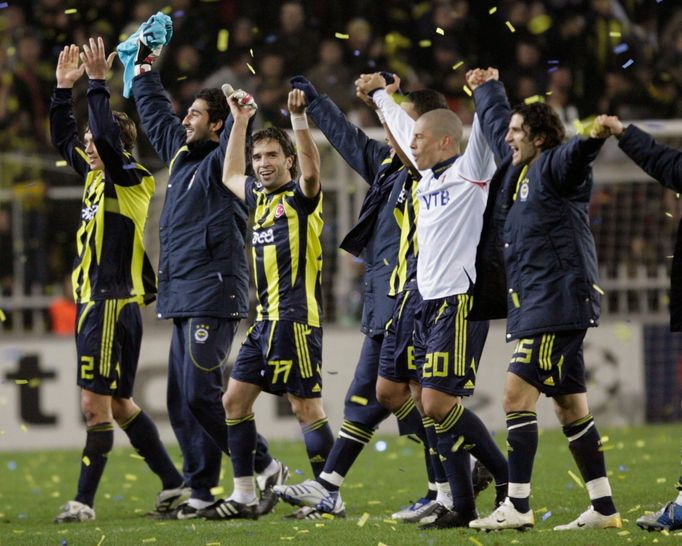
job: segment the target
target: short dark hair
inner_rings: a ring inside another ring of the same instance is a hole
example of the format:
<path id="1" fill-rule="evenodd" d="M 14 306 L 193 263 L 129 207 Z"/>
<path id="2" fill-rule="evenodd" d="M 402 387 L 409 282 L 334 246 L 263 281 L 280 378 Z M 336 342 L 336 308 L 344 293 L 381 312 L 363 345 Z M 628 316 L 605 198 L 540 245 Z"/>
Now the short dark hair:
<path id="1" fill-rule="evenodd" d="M 137 140 L 137 129 L 135 123 L 128 117 L 126 113 L 114 110 L 112 113 L 115 121 L 119 127 L 120 131 L 120 138 L 123 149 L 128 152 L 132 152 Z M 86 132 L 90 131 L 89 124 L 86 124 L 84 130 Z"/>
<path id="2" fill-rule="evenodd" d="M 420 116 L 427 112 L 437 109 L 449 109 L 448 104 L 443 94 L 433 89 L 423 89 L 410 92 L 407 96 L 407 101 L 413 103 L 414 105 L 415 112 Z"/>
<path id="3" fill-rule="evenodd" d="M 293 157 L 293 161 L 290 170 L 291 179 L 297 178 L 298 174 L 297 155 L 295 145 L 287 133 L 282 129 L 275 127 L 267 127 L 269 128 L 262 129 L 253 134 L 251 141 L 249 152 L 249 157 L 252 157 L 253 148 L 258 141 L 265 140 L 274 140 L 279 143 L 284 153 L 285 157 Z"/>
<path id="4" fill-rule="evenodd" d="M 229 108 L 225 96 L 221 90 L 217 88 L 204 88 L 198 92 L 194 99 L 201 99 L 205 101 L 207 105 L 207 110 L 210 122 L 214 123 L 218 121 L 224 121 L 229 113 Z M 220 133 L 224 127 L 224 125 L 216 132 Z"/>
<path id="5" fill-rule="evenodd" d="M 565 138 L 565 129 L 563 124 L 559 117 L 552 107 L 545 103 L 541 102 L 536 102 L 529 104 L 524 104 L 516 106 L 511 114 L 519 114 L 523 119 L 523 127 L 527 129 L 528 135 L 532 139 L 542 135 L 544 138 L 544 142 L 541 148 L 543 150 L 554 148 L 562 143 Z"/>

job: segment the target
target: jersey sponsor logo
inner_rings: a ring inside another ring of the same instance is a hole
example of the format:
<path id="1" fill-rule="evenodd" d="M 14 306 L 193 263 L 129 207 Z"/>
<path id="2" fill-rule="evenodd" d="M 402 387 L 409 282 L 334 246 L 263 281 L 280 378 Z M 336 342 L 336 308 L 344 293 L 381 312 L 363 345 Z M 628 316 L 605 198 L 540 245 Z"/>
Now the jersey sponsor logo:
<path id="1" fill-rule="evenodd" d="M 279 218 L 285 214 L 285 210 L 284 206 L 280 203 L 276 206 L 275 211 L 275 217 L 276 219 Z"/>
<path id="2" fill-rule="evenodd" d="M 397 203 L 400 204 L 404 203 L 407 197 L 407 191 L 404 187 L 403 189 L 401 189 L 400 193 L 397 199 Z"/>
<path id="3" fill-rule="evenodd" d="M 442 190 L 440 191 L 434 192 L 420 196 L 425 205 L 427 210 L 441 206 L 446 206 L 450 199 L 448 190 Z"/>
<path id="4" fill-rule="evenodd" d="M 82 209 L 81 214 L 82 220 L 88 222 L 94 218 L 100 205 L 94 204 L 89 206 Z"/>
<path id="5" fill-rule="evenodd" d="M 274 243 L 274 233 L 272 228 L 261 231 L 254 231 L 252 238 L 252 245 L 263 244 L 270 244 Z"/>

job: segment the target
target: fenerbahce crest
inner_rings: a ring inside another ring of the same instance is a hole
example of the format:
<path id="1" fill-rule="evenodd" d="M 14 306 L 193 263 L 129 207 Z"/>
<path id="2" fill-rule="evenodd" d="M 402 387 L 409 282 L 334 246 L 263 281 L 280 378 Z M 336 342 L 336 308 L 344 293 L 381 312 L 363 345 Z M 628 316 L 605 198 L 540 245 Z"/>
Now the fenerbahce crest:
<path id="1" fill-rule="evenodd" d="M 195 326 L 194 337 L 195 341 L 202 344 L 206 342 L 209 336 L 209 325 L 200 324 Z"/>
<path id="2" fill-rule="evenodd" d="M 529 193 L 529 182 L 528 178 L 524 178 L 519 188 L 519 199 L 524 202 L 527 200 Z"/>

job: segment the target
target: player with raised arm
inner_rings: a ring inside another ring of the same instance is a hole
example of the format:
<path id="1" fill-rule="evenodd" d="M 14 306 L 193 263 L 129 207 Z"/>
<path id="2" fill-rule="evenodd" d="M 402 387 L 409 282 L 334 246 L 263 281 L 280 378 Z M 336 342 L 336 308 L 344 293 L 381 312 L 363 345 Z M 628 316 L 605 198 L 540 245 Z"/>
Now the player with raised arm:
<path id="1" fill-rule="evenodd" d="M 50 122 L 52 142 L 73 169 L 85 178 L 80 223 L 77 234 L 77 251 L 72 278 L 77 309 L 76 341 L 78 362 L 77 382 L 81 389 L 81 407 L 87 427 L 86 445 L 83 451 L 77 496 L 63 507 L 55 523 L 95 520 L 94 499 L 113 441 L 113 421 L 125 431 L 131 443 L 162 483 L 163 491 L 157 496 L 156 510 L 169 511 L 187 495 L 182 479 L 161 442 L 156 426 L 134 401 L 132 396 L 142 337 L 140 306 L 153 302 L 156 294 L 155 275 L 143 245 L 143 234 L 154 186 L 153 176 L 131 156 L 137 134 L 135 125 L 125 114 L 111 110 L 105 80 L 116 53 L 106 56 L 102 38 L 90 38 L 80 54 L 76 45 L 67 46 L 60 52 L 56 72 L 57 84 L 50 107 Z M 72 88 L 85 71 L 89 79 L 87 98 L 89 115 L 83 143 L 79 137 L 73 113 Z"/>
<path id="2" fill-rule="evenodd" d="M 246 175 L 245 149 L 248 121 L 256 112 L 255 108 L 244 107 L 234 94 L 227 99 L 235 121 L 227 147 L 223 175 L 224 185 L 254 212 L 252 247 L 253 268 L 258 304 L 256 321 L 250 328 L 234 365 L 226 393 L 223 399 L 228 418 L 230 454 L 234 473 L 234 489 L 230 497 L 217 502 L 200 513 L 207 519 L 258 518 L 252 457 L 256 441 L 256 427 L 253 405 L 261 391 L 288 396 L 293 412 L 301 426 L 310 463 L 315 477 L 320 473 L 334 441 L 321 401 L 322 329 L 321 285 L 322 249 L 320 238 L 323 226 L 320 175 L 320 157 L 309 130 L 305 112 L 306 101 L 303 91 L 294 88 L 287 97 L 297 148 L 282 129 L 268 128 L 254 133 L 250 147 L 251 165 L 257 178 Z M 297 176 L 299 164 L 302 175 Z"/>
<path id="3" fill-rule="evenodd" d="M 484 139 L 476 117 L 466 150 L 461 154 L 462 123 L 455 113 L 439 108 L 421 116 L 415 123 L 385 92 L 386 82 L 380 73 L 361 77 L 356 84 L 371 96 L 382 112 L 389 128 L 399 146 L 420 171 L 421 177 L 417 189 L 419 204 L 417 231 L 419 254 L 417 265 L 417 285 L 423 300 L 415 316 L 415 355 L 422 388 L 421 399 L 425 414 L 435 421 L 438 448 L 452 493 L 453 505 L 440 504 L 432 515 L 423 520 L 422 528 L 435 529 L 467 526 L 477 515 L 472 484 L 469 453 L 476 457 L 494 476 L 499 497 L 506 493 L 507 475 L 506 461 L 485 426 L 475 414 L 462 405 L 462 397 L 473 394 L 477 370 L 488 330 L 488 321 L 473 322 L 466 319 L 473 302 L 471 291 L 476 279 L 475 256 L 481 230 L 490 177 L 495 170 L 492 154 Z"/>
<path id="4" fill-rule="evenodd" d="M 595 121 L 618 139 L 618 146 L 639 166 L 648 174 L 666 187 L 678 192 L 682 192 L 682 152 L 669 146 L 656 142 L 652 136 L 635 125 L 630 123 L 626 128 L 617 116 L 600 115 Z M 674 501 L 669 502 L 656 512 L 642 515 L 636 520 L 636 524 L 643 529 L 650 531 L 669 531 L 682 529 L 682 475 L 676 484 L 678 494 Z M 682 232 L 678 229 L 672 263 L 670 301 L 670 329 L 674 332 L 682 331 Z"/>
<path id="5" fill-rule="evenodd" d="M 179 519 L 195 518 L 199 510 L 213 504 L 211 489 L 218 485 L 222 453 L 228 454 L 228 429 L 221 400 L 224 380 L 223 371 L 239 322 L 248 313 L 248 268 L 246 262 L 244 237 L 246 232 L 247 212 L 241 201 L 222 184 L 221 177 L 225 148 L 231 125 L 227 103 L 220 89 L 210 88 L 199 91 L 182 120 L 176 115 L 153 64 L 172 34 L 172 22 L 165 14 L 157 13 L 117 49 L 126 67 L 125 83 L 132 91 L 143 128 L 157 153 L 170 168 L 164 204 L 159 221 L 160 239 L 157 317 L 173 321 L 168 373 L 167 404 L 170 421 L 183 453 L 183 474 L 192 491 L 190 499 L 172 514 Z M 271 457 L 264 439 L 259 437 L 256 453 L 256 469 L 264 479 L 263 510 L 271 510 L 277 497 L 270 493 L 272 485 L 283 482 L 289 473 L 287 467 Z"/>
<path id="6" fill-rule="evenodd" d="M 488 290 L 507 302 L 507 341 L 518 340 L 507 371 L 504 400 L 508 432 L 509 484 L 508 498 L 489 516 L 471 522 L 469 527 L 490 530 L 534 527 L 534 515 L 529 503 L 532 470 L 538 443 L 536 404 L 541 393 L 553 399 L 556 413 L 590 497 L 591 506 L 571 523 L 556 526 L 554 530 L 571 530 L 622 527 L 621 519 L 614 504 L 599 433 L 588 408 L 582 347 L 587 328 L 597 327 L 599 318 L 599 297 L 596 249 L 589 225 L 588 206 L 593 184 L 591 165 L 609 134 L 596 125 L 589 139 L 577 137 L 564 144 L 564 126 L 550 105 L 538 102 L 511 109 L 495 68 L 471 70 L 467 75 L 468 86 L 474 91 L 476 111 L 486 138 L 496 156 L 499 165 L 493 177 L 491 194 L 486 211 L 485 227 L 492 235 L 492 252 L 479 253 L 480 262 L 503 259 L 507 285 L 490 285 Z"/>

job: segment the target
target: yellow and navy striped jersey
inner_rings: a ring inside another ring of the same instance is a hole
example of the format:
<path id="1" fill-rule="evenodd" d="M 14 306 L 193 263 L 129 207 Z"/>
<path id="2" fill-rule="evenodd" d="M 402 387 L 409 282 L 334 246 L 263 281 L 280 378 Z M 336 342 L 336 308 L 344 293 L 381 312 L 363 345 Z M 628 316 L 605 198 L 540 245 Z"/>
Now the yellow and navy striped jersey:
<path id="1" fill-rule="evenodd" d="M 320 239 L 323 227 L 322 212 L 322 192 L 312 199 L 305 196 L 296 182 L 291 181 L 271 193 L 266 193 L 254 178 L 246 177 L 245 199 L 247 207 L 254 212 L 252 243 L 253 269 L 258 303 L 256 320 L 289 320 L 317 327 L 321 325 L 322 312 L 321 295 L 322 246 Z"/>
<path id="2" fill-rule="evenodd" d="M 154 179 L 150 173 L 126 154 L 131 161 L 126 166 L 139 177 L 139 183 L 134 185 L 118 185 L 105 179 L 105 170 L 91 170 L 86 176 L 81 212 L 81 221 L 77 233 L 77 251 L 72 278 L 75 302 L 84 303 L 94 300 L 138 297 L 141 303 L 153 301 L 156 290 L 156 278 L 143 244 L 143 235 L 150 201 L 154 191 Z M 88 157 L 79 147 L 76 152 L 82 153 L 86 162 Z"/>
<path id="3" fill-rule="evenodd" d="M 419 204 L 416 194 L 418 183 L 409 173 L 406 178 L 400 195 L 394 209 L 394 216 L 400 228 L 400 241 L 396 265 L 391 275 L 389 289 L 389 295 L 394 296 L 405 289 L 407 284 L 416 281 L 418 247 L 416 229 Z"/>

